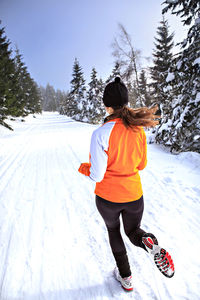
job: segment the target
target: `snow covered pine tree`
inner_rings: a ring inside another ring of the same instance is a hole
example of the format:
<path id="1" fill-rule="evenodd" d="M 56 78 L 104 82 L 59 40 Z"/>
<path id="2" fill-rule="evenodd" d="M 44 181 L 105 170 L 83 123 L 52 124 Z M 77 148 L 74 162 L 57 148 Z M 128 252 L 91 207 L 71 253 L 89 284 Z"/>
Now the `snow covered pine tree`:
<path id="1" fill-rule="evenodd" d="M 160 126 L 158 126 L 156 133 L 156 141 L 159 143 L 164 143 L 165 139 L 165 132 L 164 128 L 165 128 L 168 117 L 171 113 L 171 108 L 172 96 L 168 86 L 169 85 L 166 79 L 168 75 L 169 68 L 172 64 L 172 58 L 173 38 L 174 34 L 169 34 L 169 29 L 168 22 L 163 18 L 158 27 L 157 32 L 157 37 L 155 37 L 155 49 L 153 52 L 153 61 L 154 65 L 150 68 L 150 72 L 152 81 L 150 84 L 151 92 L 153 99 L 153 104 L 157 104 L 160 109 L 159 113 L 162 117 Z"/>
<path id="2" fill-rule="evenodd" d="M 200 153 L 200 1 L 196 0 L 191 0 L 187 1 L 181 0 L 168 0 L 163 3 L 167 5 L 163 10 L 164 13 L 171 9 L 172 14 L 180 15 L 184 26 L 189 26 L 189 27 L 186 39 L 181 43 L 182 51 L 178 54 L 174 60 L 174 66 L 170 70 L 167 80 L 171 83 L 174 96 L 171 114 L 167 115 L 166 125 L 159 129 L 161 135 L 165 130 L 164 139 L 164 144 L 170 146 L 172 152 L 191 151 L 195 151 Z"/>
<path id="3" fill-rule="evenodd" d="M 104 115 L 105 115 L 104 111 L 104 107 L 102 101 L 103 92 L 104 88 L 104 85 L 102 80 L 97 78 L 97 72 L 95 68 L 93 68 L 91 74 L 91 80 L 88 85 L 89 85 L 89 88 L 87 92 L 87 118 L 89 122 L 95 124 L 101 121 Z"/>
<path id="4" fill-rule="evenodd" d="M 73 67 L 73 71 L 72 75 L 73 77 L 71 81 L 71 90 L 68 96 L 70 100 L 68 103 L 68 115 L 78 121 L 88 121 L 87 118 L 87 103 L 85 97 L 86 88 L 85 85 L 85 78 L 84 80 L 82 69 L 76 57 L 74 63 Z"/>

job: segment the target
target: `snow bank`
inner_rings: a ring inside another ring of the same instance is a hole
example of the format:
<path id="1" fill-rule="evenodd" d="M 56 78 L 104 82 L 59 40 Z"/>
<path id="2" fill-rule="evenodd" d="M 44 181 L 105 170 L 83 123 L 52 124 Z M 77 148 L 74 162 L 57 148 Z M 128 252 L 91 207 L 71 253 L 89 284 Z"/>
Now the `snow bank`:
<path id="1" fill-rule="evenodd" d="M 165 278 L 156 268 L 145 251 L 133 246 L 125 235 L 122 227 L 122 233 L 127 250 L 133 274 L 134 289 L 133 293 L 125 293 L 113 276 L 113 269 L 115 265 L 108 242 L 108 237 L 104 223 L 95 206 L 94 193 L 94 183 L 77 171 L 81 162 L 88 162 L 90 140 L 93 130 L 98 126 L 76 122 L 65 116 L 51 113 L 44 113 L 34 118 L 30 116 L 25 122 L 14 122 L 15 132 L 4 131 L 0 138 L 0 258 L 1 262 L 0 273 L 0 294 L 2 300 L 65 300 L 90 299 L 94 300 L 127 299 L 145 300 L 154 299 L 172 299 L 179 300 L 186 299 L 199 300 L 200 288 L 199 282 L 200 274 L 200 262 L 195 254 L 200 250 L 200 210 L 199 206 L 200 190 L 200 154 L 190 152 L 172 156 L 164 147 L 153 144 L 148 144 L 148 165 L 141 173 L 144 194 L 145 208 L 141 227 L 148 232 L 152 232 L 157 236 L 159 243 L 171 253 L 175 262 L 176 272 L 172 279 Z M 147 138 L 153 135 L 148 131 Z"/>
<path id="2" fill-rule="evenodd" d="M 200 171 L 200 155 L 199 153 L 191 152 L 184 152 L 182 153 L 181 153 L 177 155 L 177 159 L 183 164 L 186 166 L 187 165 L 188 165 L 192 168 L 190 169 L 199 169 Z"/>

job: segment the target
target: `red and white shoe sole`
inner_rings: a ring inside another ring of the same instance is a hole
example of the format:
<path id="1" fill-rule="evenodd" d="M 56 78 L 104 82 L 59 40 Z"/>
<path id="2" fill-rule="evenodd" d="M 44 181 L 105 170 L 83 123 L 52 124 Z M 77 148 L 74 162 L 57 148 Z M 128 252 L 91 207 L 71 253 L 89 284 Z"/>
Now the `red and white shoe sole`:
<path id="1" fill-rule="evenodd" d="M 154 239 L 150 237 L 144 237 L 143 240 L 144 245 L 149 249 L 148 252 L 153 252 L 153 250 L 158 251 L 153 257 L 156 265 L 160 272 L 165 276 L 169 278 L 173 277 L 175 272 L 174 264 L 172 259 L 168 252 L 164 249 L 159 247 L 158 244 L 156 237 L 155 239 Z"/>
<path id="2" fill-rule="evenodd" d="M 171 257 L 167 251 L 165 249 L 161 248 L 160 251 L 160 253 L 155 254 L 154 257 L 154 261 L 157 267 L 162 274 L 168 278 L 170 278 L 174 276 L 175 270 L 173 261 Z"/>

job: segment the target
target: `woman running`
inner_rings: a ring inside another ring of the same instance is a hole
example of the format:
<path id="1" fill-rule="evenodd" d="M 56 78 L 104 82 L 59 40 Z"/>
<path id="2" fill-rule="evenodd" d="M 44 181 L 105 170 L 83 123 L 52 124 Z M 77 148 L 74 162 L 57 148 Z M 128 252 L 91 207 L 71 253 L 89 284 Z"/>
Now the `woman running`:
<path id="1" fill-rule="evenodd" d="M 96 182 L 95 195 L 96 193 L 96 205 L 99 212 L 104 220 L 108 232 L 111 249 L 116 262 L 115 275 L 117 279 L 125 290 L 133 290 L 131 271 L 126 250 L 120 231 L 120 216 L 121 214 L 125 233 L 134 245 L 142 248 L 151 254 L 157 267 L 166 276 L 171 278 L 174 274 L 174 265 L 171 257 L 166 250 L 160 247 L 156 238 L 152 233 L 146 233 L 140 226 L 144 207 L 142 187 L 139 172 L 144 169 L 147 163 L 147 149 L 146 138 L 143 126 L 147 128 L 156 126 L 159 122 L 155 120 L 155 113 L 158 107 L 132 109 L 127 106 L 128 102 L 128 92 L 126 87 L 119 77 L 116 77 L 114 82 L 109 83 L 104 90 L 103 101 L 108 117 L 104 120 L 104 124 L 93 132 L 91 140 L 90 153 L 90 163 L 82 163 L 79 168 L 79 172 L 87 176 L 92 180 Z"/>

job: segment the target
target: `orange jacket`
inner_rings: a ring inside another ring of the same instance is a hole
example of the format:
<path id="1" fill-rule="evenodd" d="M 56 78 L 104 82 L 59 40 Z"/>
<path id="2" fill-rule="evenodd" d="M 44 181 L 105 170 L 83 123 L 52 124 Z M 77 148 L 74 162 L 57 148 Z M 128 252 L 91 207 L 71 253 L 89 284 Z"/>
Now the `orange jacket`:
<path id="1" fill-rule="evenodd" d="M 143 127 L 136 127 L 134 131 L 131 129 L 127 129 L 123 124 L 121 119 L 114 119 L 106 123 L 94 131 L 91 138 L 90 155 L 90 171 L 87 175 L 96 182 L 95 194 L 109 201 L 122 203 L 137 200 L 141 197 L 143 193 L 140 177 L 138 171 L 145 168 L 147 161 L 147 153 L 146 136 Z"/>

